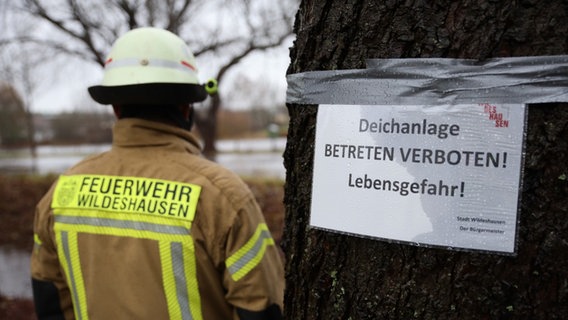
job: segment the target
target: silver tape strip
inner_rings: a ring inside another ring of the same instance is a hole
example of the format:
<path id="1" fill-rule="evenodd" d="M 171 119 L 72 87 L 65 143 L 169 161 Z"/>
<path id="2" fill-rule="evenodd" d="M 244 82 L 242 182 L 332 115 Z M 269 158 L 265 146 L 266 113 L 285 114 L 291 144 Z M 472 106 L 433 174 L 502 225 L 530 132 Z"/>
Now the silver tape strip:
<path id="1" fill-rule="evenodd" d="M 353 104 L 357 105 L 374 104 L 401 105 L 434 104 L 506 103 L 533 103 L 568 102 L 568 55 L 560 56 L 543 56 L 498 58 L 481 61 L 461 59 L 433 58 L 407 59 L 375 59 L 367 61 L 367 69 L 363 69 L 308 72 L 288 75 L 287 103 L 308 104 Z"/>

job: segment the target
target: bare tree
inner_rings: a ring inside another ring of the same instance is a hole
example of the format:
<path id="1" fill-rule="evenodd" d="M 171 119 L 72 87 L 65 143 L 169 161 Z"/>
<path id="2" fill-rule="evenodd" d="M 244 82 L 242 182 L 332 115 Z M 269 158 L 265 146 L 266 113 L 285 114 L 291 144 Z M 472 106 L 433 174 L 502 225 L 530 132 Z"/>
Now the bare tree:
<path id="1" fill-rule="evenodd" d="M 36 152 L 35 129 L 33 118 L 33 113 L 31 109 L 33 94 L 37 87 L 37 83 L 32 74 L 37 64 L 31 57 L 30 53 L 25 51 L 20 47 L 15 49 L 13 46 L 3 47 L 0 59 L 0 69 L 2 73 L 2 78 L 10 84 L 18 84 L 13 94 L 18 96 L 21 106 L 21 110 L 24 117 L 24 129 L 31 156 L 35 160 L 37 155 Z"/>
<path id="2" fill-rule="evenodd" d="M 9 84 L 13 91 L 13 95 L 17 96 L 21 111 L 23 121 L 19 120 L 18 125 L 22 126 L 32 158 L 35 162 L 36 154 L 35 130 L 32 107 L 34 94 L 43 80 L 35 76 L 38 70 L 44 68 L 44 63 L 50 55 L 50 50 L 38 50 L 35 45 L 28 43 L 18 43 L 11 41 L 0 41 L 0 80 Z M 6 36 L 16 38 L 24 34 L 28 34 L 34 30 L 34 25 L 30 19 L 22 16 L 10 16 L 4 10 L 8 3 L 4 2 L 0 8 L 3 11 L 0 19 L 0 27 L 4 30 L 11 30 L 5 33 Z M 7 28 L 7 25 L 15 25 L 11 28 Z"/>
<path id="3" fill-rule="evenodd" d="M 27 140 L 25 128 L 25 112 L 22 100 L 13 87 L 6 83 L 0 82 L 0 145 L 5 146 L 16 146 L 22 144 Z"/>
<path id="4" fill-rule="evenodd" d="M 0 45 L 4 42 L 25 42 L 53 49 L 59 52 L 97 63 L 102 67 L 111 44 L 120 35 L 130 29 L 145 26 L 154 26 L 164 28 L 178 34 L 188 42 L 196 57 L 205 57 L 221 61 L 217 67 L 216 78 L 220 83 L 229 71 L 251 53 L 280 46 L 292 35 L 292 22 L 298 0 L 275 1 L 259 0 L 167 0 L 115 0 L 103 1 L 56 0 L 47 2 L 38 0 L 25 0 L 9 8 L 14 11 L 29 16 L 44 27 L 44 32 L 0 40 Z M 196 124 L 205 142 L 205 152 L 211 154 L 215 152 L 216 118 L 217 113 L 222 104 L 221 96 L 215 94 L 207 110 L 196 119 Z"/>

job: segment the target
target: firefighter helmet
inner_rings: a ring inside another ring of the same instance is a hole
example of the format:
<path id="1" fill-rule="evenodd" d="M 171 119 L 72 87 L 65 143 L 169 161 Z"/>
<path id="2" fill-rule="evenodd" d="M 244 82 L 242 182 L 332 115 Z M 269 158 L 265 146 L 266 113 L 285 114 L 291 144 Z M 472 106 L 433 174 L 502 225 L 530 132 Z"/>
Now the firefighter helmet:
<path id="1" fill-rule="evenodd" d="M 207 93 L 203 85 L 199 84 L 198 75 L 194 56 L 183 40 L 171 32 L 159 28 L 146 27 L 131 30 L 116 40 L 105 63 L 103 80 L 100 85 L 90 87 L 89 92 L 92 98 L 102 104 L 182 104 L 202 101 L 206 98 Z"/>

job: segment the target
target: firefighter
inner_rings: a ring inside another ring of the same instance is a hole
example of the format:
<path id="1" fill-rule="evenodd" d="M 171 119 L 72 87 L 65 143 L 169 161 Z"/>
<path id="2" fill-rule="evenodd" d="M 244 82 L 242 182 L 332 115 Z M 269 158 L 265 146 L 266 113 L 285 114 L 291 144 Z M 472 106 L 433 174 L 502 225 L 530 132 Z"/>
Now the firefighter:
<path id="1" fill-rule="evenodd" d="M 32 283 L 36 313 L 39 319 L 281 319 L 284 282 L 283 265 L 277 248 L 252 193 L 237 175 L 202 157 L 197 139 L 190 131 L 192 124 L 192 104 L 203 100 L 207 97 L 206 86 L 199 84 L 194 56 L 183 41 L 171 32 L 156 28 L 140 28 L 129 31 L 115 42 L 106 62 L 102 84 L 88 88 L 91 98 L 102 104 L 111 104 L 118 119 L 113 129 L 113 144 L 111 150 L 85 159 L 62 174 L 36 207 L 34 226 L 34 248 L 31 260 Z"/>

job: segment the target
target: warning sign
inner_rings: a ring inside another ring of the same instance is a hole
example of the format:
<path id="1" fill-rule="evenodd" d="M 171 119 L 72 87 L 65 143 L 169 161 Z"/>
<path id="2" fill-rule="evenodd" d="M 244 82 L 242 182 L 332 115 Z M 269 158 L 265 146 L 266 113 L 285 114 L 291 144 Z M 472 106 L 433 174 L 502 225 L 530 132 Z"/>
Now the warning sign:
<path id="1" fill-rule="evenodd" d="M 514 253 L 515 249 L 518 204 L 520 189 L 525 120 L 525 104 L 473 104 L 469 105 L 423 106 L 321 105 L 318 111 L 312 197 L 311 226 L 366 236 L 450 248 Z"/>

